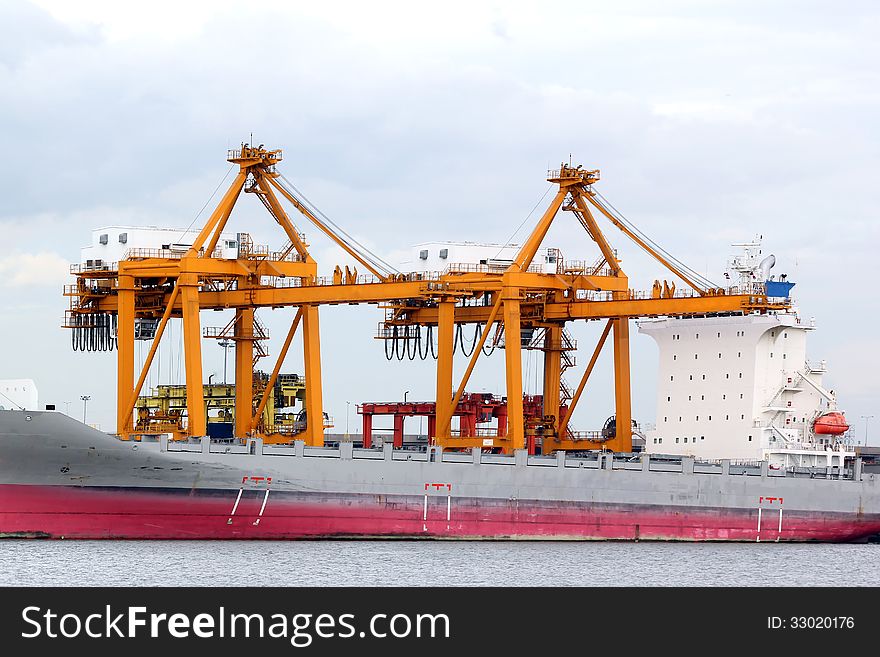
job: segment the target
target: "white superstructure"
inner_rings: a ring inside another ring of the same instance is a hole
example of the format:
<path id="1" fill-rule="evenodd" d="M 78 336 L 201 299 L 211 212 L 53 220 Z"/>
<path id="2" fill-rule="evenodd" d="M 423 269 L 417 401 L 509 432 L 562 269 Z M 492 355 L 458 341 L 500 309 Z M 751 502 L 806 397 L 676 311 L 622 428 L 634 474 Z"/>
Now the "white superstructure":
<path id="1" fill-rule="evenodd" d="M 35 383 L 32 379 L 9 379 L 5 380 L 0 380 L 0 410 L 14 410 L 18 409 L 29 410 L 38 410 L 38 392 Z"/>
<path id="2" fill-rule="evenodd" d="M 81 265 L 88 268 L 106 268 L 133 254 L 150 255 L 158 255 L 163 252 L 162 256 L 167 258 L 169 253 L 183 254 L 190 248 L 200 231 L 175 228 L 162 228 L 154 226 L 137 226 L 111 225 L 92 230 L 91 244 L 82 248 L 81 255 Z M 238 254 L 239 239 L 235 233 L 222 233 L 218 247 L 221 257 L 236 258 Z"/>
<path id="3" fill-rule="evenodd" d="M 812 321 L 803 322 L 796 310 L 778 313 L 687 318 L 664 318 L 639 321 L 639 331 L 653 337 L 659 346 L 659 371 L 656 428 L 646 433 L 646 452 L 688 455 L 708 459 L 767 459 L 776 467 L 828 465 L 854 453 L 837 436 L 814 434 L 813 422 L 824 413 L 836 411 L 835 395 L 821 385 L 825 364 L 812 365 L 807 361 L 806 337 L 814 328 Z M 740 287 L 765 285 L 769 292 L 787 296 L 791 283 L 774 288 L 768 274 L 772 256 L 756 262 L 760 251 L 755 242 L 736 245 L 746 249 L 746 255 L 731 262 L 733 270 L 740 273 Z"/>
<path id="4" fill-rule="evenodd" d="M 409 272 L 436 272 L 443 273 L 451 271 L 504 271 L 513 261 L 520 248 L 519 244 L 506 244 L 446 241 L 418 243 L 412 247 L 412 259 L 401 263 L 401 270 Z M 551 248 L 545 248 L 538 251 L 529 269 L 540 273 L 556 273 L 559 259 L 558 250 Z"/>

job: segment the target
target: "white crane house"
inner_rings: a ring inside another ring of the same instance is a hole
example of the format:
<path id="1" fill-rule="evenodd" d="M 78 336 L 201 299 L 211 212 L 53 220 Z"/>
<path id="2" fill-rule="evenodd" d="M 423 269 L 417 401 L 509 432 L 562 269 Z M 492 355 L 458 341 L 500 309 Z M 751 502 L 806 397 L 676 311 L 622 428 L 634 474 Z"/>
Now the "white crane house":
<path id="1" fill-rule="evenodd" d="M 161 257 L 168 257 L 168 253 L 178 253 L 182 255 L 191 246 L 200 230 L 146 226 L 111 225 L 92 230 L 91 243 L 81 249 L 81 266 L 90 269 L 109 268 L 130 255 L 153 255 L 158 256 L 160 252 L 165 252 Z M 238 258 L 239 236 L 235 234 L 223 233 L 218 246 L 223 257 Z"/>

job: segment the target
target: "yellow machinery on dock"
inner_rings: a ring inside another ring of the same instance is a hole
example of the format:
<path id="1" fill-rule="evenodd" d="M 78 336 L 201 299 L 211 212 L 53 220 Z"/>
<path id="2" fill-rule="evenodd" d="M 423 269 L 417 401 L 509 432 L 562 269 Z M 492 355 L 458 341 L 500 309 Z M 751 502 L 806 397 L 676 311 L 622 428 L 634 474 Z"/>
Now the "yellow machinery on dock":
<path id="1" fill-rule="evenodd" d="M 257 427 L 259 431 L 273 442 L 284 442 L 304 428 L 304 422 L 299 418 L 305 397 L 305 379 L 298 374 L 279 374 L 272 389 L 267 393 L 265 388 L 270 376 L 262 371 L 254 371 L 254 380 L 257 387 L 254 393 L 255 398 L 260 399 L 268 393 L 268 399 Z M 185 420 L 187 407 L 186 385 L 157 385 L 152 394 L 139 396 L 136 406 L 137 419 L 131 435 L 136 436 L 169 433 L 176 440 L 184 439 L 187 435 Z M 207 434 L 215 439 L 230 438 L 234 436 L 236 388 L 234 384 L 222 383 L 210 383 L 203 386 Z"/>

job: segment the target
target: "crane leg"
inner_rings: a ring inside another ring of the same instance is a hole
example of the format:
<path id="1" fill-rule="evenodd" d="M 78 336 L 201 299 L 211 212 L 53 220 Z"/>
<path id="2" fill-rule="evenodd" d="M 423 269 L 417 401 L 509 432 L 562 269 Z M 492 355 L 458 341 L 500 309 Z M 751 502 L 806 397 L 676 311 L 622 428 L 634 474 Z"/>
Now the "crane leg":
<path id="1" fill-rule="evenodd" d="M 506 383 L 508 419 L 507 439 L 504 444 L 506 452 L 525 448 L 522 371 L 520 305 L 518 290 L 514 288 L 507 288 L 503 303 L 503 313 L 505 337 Z"/>
<path id="2" fill-rule="evenodd" d="M 442 427 L 439 421 L 436 427 L 437 434 L 435 443 L 445 447 L 450 436 L 453 395 L 453 358 L 455 327 L 454 321 L 455 307 L 453 301 L 440 301 L 438 311 L 437 381 L 436 388 L 436 404 L 435 408 L 436 418 L 451 418 Z"/>
<path id="3" fill-rule="evenodd" d="M 119 274 L 118 283 L 117 354 L 117 432 L 120 438 L 127 440 L 132 429 L 131 415 L 125 406 L 133 394 L 134 380 L 135 293 L 133 276 Z"/>
<path id="4" fill-rule="evenodd" d="M 609 445 L 610 450 L 621 452 L 632 452 L 632 419 L 630 377 L 629 326 L 627 317 L 621 317 L 613 320 L 614 377 L 615 375 L 616 436 Z"/>
<path id="5" fill-rule="evenodd" d="M 206 413 L 204 401 L 201 352 L 201 333 L 199 313 L 199 290 L 197 276 L 193 274 L 187 274 L 180 277 L 178 283 L 181 287 L 183 318 L 183 335 L 185 359 L 188 426 L 187 430 L 190 436 L 206 436 Z"/>
<path id="6" fill-rule="evenodd" d="M 319 325 L 318 306 L 304 306 L 303 319 L 303 327 L 305 378 L 306 393 L 305 406 L 307 422 L 306 433 L 306 443 L 311 446 L 324 446 L 324 429 Z"/>
<path id="7" fill-rule="evenodd" d="M 253 411 L 253 362 L 254 308 L 237 310 L 234 328 L 235 346 L 235 436 L 244 438 L 250 430 Z"/>
<path id="8" fill-rule="evenodd" d="M 561 345 L 562 341 L 562 325 L 555 325 L 545 329 L 543 386 L 543 415 L 548 416 L 553 416 L 554 420 L 553 428 L 555 434 L 560 426 L 561 381 L 562 371 L 561 367 L 562 361 Z"/>

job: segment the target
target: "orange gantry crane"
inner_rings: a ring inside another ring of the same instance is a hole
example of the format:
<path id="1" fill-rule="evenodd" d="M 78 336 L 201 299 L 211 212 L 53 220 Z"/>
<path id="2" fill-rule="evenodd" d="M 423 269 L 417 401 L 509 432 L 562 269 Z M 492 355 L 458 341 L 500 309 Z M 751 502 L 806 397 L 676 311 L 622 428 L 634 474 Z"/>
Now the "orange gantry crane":
<path id="1" fill-rule="evenodd" d="M 764 312 L 785 308 L 789 302 L 770 301 L 759 284 L 750 289 L 719 288 L 663 251 L 613 208 L 594 188 L 600 172 L 564 164 L 547 177 L 559 189 L 509 266 L 461 264 L 436 273 L 399 273 L 317 209 L 277 168 L 283 152 L 245 144 L 227 155 L 240 171 L 186 253 L 132 248 L 117 265 L 99 269 L 74 266 L 77 282 L 64 290 L 71 299 L 64 326 L 93 336 L 97 326 L 105 340 L 115 324 L 117 352 L 117 433 L 125 439 L 152 431 L 135 422 L 133 411 L 166 326 L 173 319 L 182 319 L 187 401 L 186 426 L 176 430 L 190 436 L 206 435 L 202 371 L 200 309 L 234 309 L 235 317 L 226 335 L 235 342 L 235 436 L 260 436 L 271 442 L 305 441 L 310 446 L 324 443 L 319 307 L 324 304 L 378 304 L 386 310 L 379 337 L 387 341 L 427 338 L 436 357 L 436 423 L 432 443 L 448 448 L 498 448 L 508 451 L 525 447 L 527 436 L 539 436 L 543 451 L 601 449 L 632 451 L 632 420 L 630 396 L 629 319 L 642 317 Z M 452 419 L 470 377 L 487 346 L 504 350 L 508 422 L 501 435 L 466 435 L 451 430 Z M 305 375 L 305 423 L 295 435 L 280 435 L 263 421 L 263 411 L 293 339 L 302 326 Z M 216 248 L 241 192 L 256 195 L 285 233 L 288 242 L 276 252 L 242 239 L 235 259 Z M 601 433 L 577 433 L 569 424 L 604 345 L 610 339 L 614 353 L 615 421 Z M 632 291 L 619 259 L 598 224 L 601 215 L 689 287 L 677 292 L 674 283 L 655 281 L 651 293 Z M 599 252 L 595 258 L 564 261 L 560 254 L 549 269 L 532 265 L 549 229 L 560 211 L 571 211 Z M 255 309 L 297 308 L 268 382 L 254 390 L 255 343 L 266 336 L 255 322 Z M 284 198 L 358 264 L 336 266 L 332 277 L 320 277 L 304 237 L 281 205 Z M 574 320 L 605 320 L 604 329 L 575 390 L 568 392 L 561 376 L 574 349 L 564 325 Z M 544 352 L 543 419 L 526 421 L 523 411 L 522 349 L 537 346 Z M 135 380 L 135 321 L 145 319 L 158 320 L 152 344 L 140 373 Z M 465 371 L 454 386 L 453 353 L 463 325 L 475 325 L 474 344 Z M 536 329 L 541 340 L 533 342 Z"/>

